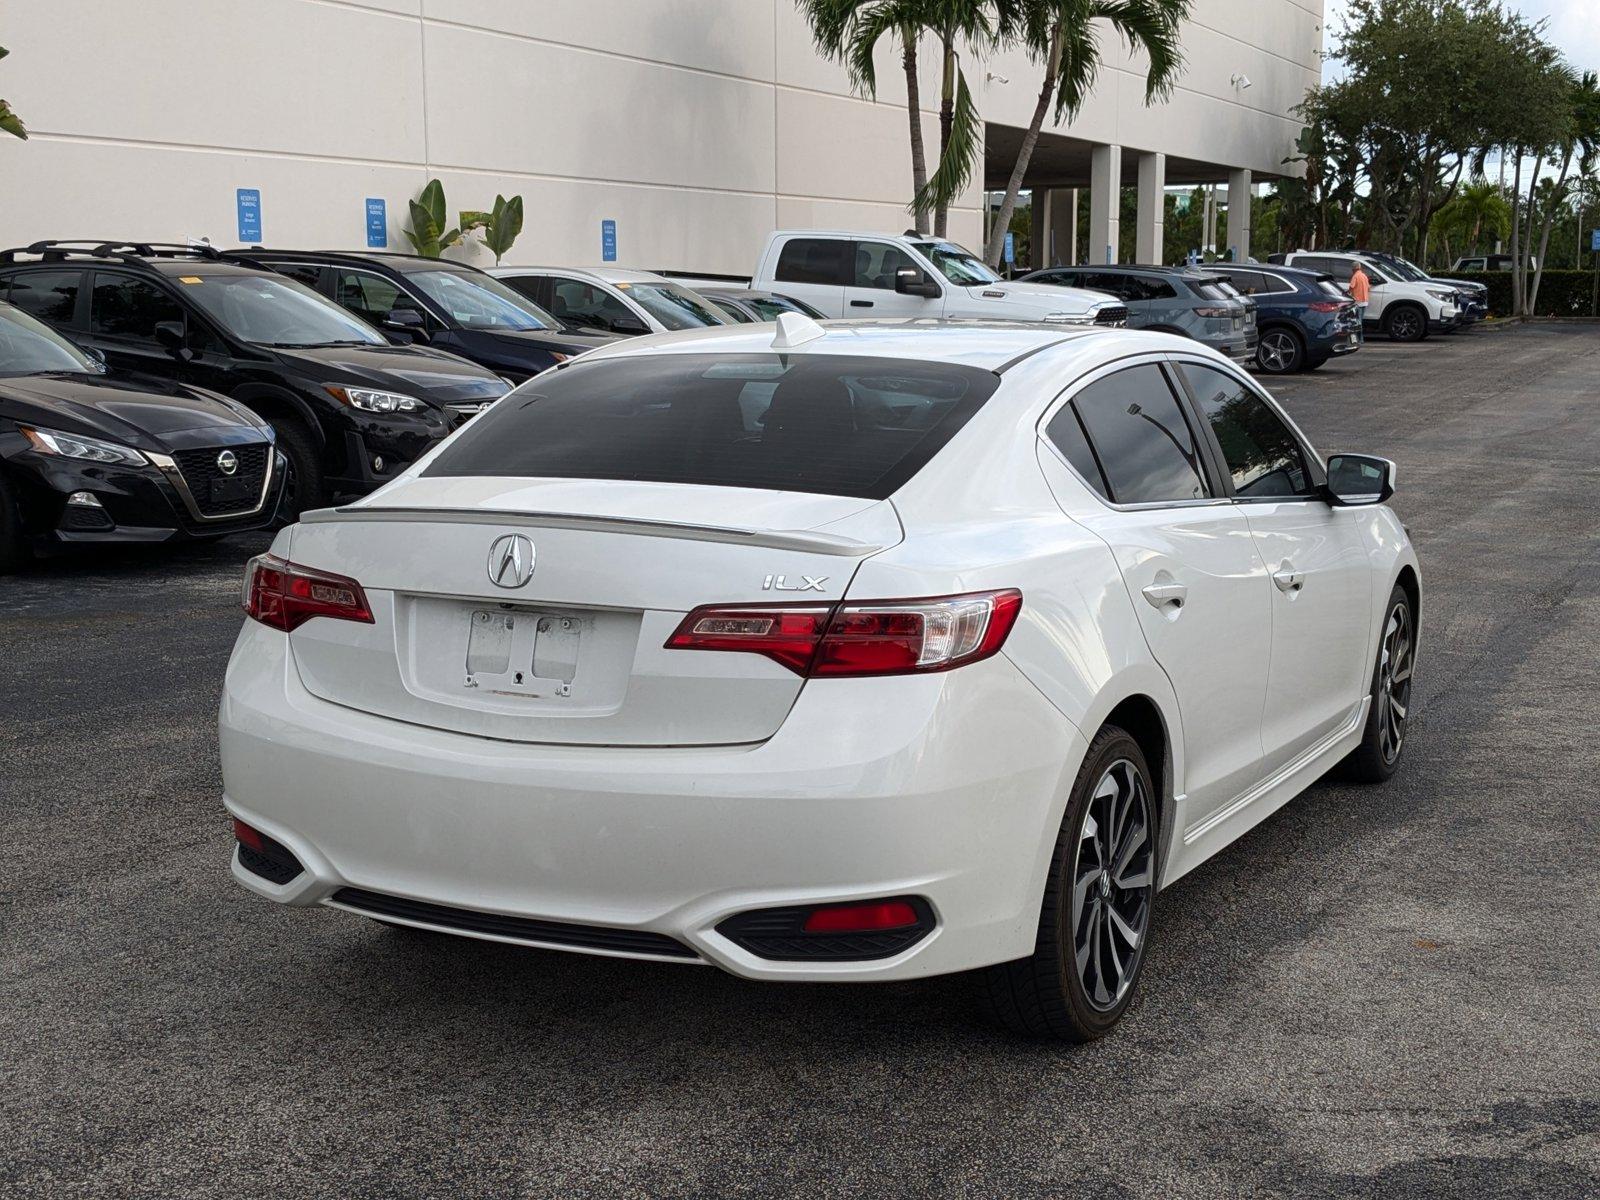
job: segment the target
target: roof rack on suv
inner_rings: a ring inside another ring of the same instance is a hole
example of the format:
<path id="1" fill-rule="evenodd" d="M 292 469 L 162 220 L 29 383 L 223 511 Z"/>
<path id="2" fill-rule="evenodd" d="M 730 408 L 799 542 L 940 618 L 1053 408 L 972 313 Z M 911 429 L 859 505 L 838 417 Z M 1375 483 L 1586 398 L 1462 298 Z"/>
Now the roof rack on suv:
<path id="1" fill-rule="evenodd" d="M 17 263 L 20 255 L 36 255 L 44 262 L 58 262 L 76 256 L 113 260 L 128 265 L 146 265 L 149 259 L 178 259 L 189 258 L 220 262 L 225 260 L 224 254 L 209 244 L 103 241 L 96 239 L 49 239 L 0 251 L 0 264 Z M 263 265 L 241 254 L 226 256 L 226 261 L 266 269 Z"/>

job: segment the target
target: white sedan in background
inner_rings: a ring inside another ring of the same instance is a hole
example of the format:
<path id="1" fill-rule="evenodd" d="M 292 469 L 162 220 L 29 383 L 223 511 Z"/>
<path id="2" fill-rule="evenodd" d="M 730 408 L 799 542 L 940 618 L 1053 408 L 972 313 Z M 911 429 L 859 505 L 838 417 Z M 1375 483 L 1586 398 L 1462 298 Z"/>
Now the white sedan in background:
<path id="1" fill-rule="evenodd" d="M 226 805 L 235 819 L 237 880 L 273 901 L 344 909 L 386 922 L 533 946 L 713 965 L 760 980 L 891 980 L 988 967 L 993 1009 L 1017 1030 L 1081 1041 L 1105 1033 L 1128 1008 L 1147 953 L 1155 893 L 1257 824 L 1336 764 L 1372 782 L 1394 772 L 1405 742 L 1421 600 L 1418 561 L 1391 509 L 1392 465 L 1356 454 L 1323 461 L 1259 386 L 1220 356 L 1161 333 L 957 323 L 816 323 L 786 315 L 776 327 L 732 327 L 637 340 L 600 349 L 529 381 L 384 488 L 345 508 L 308 513 L 248 567 L 245 622 L 227 673 L 220 722 Z"/>

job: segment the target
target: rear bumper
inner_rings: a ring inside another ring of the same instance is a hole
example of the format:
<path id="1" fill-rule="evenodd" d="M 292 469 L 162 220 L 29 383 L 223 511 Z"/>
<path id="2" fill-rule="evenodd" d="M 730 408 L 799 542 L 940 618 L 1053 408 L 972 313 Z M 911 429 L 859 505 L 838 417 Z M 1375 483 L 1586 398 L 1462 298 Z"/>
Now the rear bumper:
<path id="1" fill-rule="evenodd" d="M 275 902 L 338 905 L 334 894 L 345 887 L 478 913 L 664 935 L 730 972 L 757 980 L 900 979 L 957 971 L 1027 955 L 1033 948 L 1044 875 L 1070 787 L 1085 748 L 1081 735 L 1001 656 L 942 676 L 811 682 L 774 738 L 748 746 L 625 749 L 517 744 L 403 724 L 319 700 L 302 687 L 281 634 L 247 622 L 229 668 L 219 722 L 228 811 L 289 848 L 306 870 L 284 885 L 273 884 L 233 862 L 238 882 Z M 867 961 L 791 962 L 759 958 L 716 931 L 725 918 L 752 909 L 906 895 L 925 898 L 937 918 L 936 929 L 900 955 Z M 646 951 L 555 943 L 533 936 L 456 928 L 467 936 L 630 957 L 663 957 Z"/>

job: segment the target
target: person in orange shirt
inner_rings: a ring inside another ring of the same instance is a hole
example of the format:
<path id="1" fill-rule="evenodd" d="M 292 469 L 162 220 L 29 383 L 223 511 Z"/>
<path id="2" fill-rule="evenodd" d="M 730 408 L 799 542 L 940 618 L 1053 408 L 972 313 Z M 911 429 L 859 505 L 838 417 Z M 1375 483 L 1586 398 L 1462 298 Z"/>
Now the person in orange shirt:
<path id="1" fill-rule="evenodd" d="M 1357 305 L 1360 318 L 1364 321 L 1370 298 L 1370 280 L 1359 262 L 1354 264 L 1348 286 L 1350 295 Z"/>

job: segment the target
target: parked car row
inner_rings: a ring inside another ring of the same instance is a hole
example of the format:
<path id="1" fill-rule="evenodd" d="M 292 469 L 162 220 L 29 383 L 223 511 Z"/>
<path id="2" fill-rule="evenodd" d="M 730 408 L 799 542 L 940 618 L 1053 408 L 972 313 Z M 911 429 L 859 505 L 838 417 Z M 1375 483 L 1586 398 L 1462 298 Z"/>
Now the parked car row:
<path id="1" fill-rule="evenodd" d="M 1370 299 L 1365 315 L 1365 328 L 1402 342 L 1420 341 L 1434 333 L 1450 333 L 1487 316 L 1487 290 L 1481 284 L 1431 278 L 1412 264 L 1394 256 L 1362 251 L 1298 251 L 1270 256 L 1270 263 L 1306 268 L 1327 274 L 1342 286 L 1348 284 L 1358 263 L 1370 280 Z"/>

